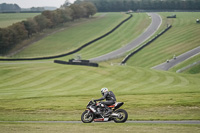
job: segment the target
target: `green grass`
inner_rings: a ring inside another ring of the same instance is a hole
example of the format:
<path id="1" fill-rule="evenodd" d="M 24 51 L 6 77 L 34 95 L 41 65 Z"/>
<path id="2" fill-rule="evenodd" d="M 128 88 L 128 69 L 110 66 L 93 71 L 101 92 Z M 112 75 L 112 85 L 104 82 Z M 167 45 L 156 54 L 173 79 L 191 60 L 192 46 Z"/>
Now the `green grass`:
<path id="1" fill-rule="evenodd" d="M 169 19 L 165 18 L 171 13 L 158 13 L 162 16 L 163 20 L 163 26 L 167 24 L 172 24 L 173 27 L 162 36 L 138 53 L 135 55 L 129 60 L 128 60 L 127 64 L 133 66 L 137 66 L 149 68 L 164 62 L 168 59 L 172 59 L 174 54 L 177 56 L 200 45 L 200 43 L 199 45 L 200 39 L 198 35 L 199 34 L 200 26 L 196 23 L 195 19 L 199 17 L 200 13 L 198 12 L 189 12 L 191 13 L 185 12 L 177 12 L 179 13 L 174 13 L 178 16 L 177 17 L 176 19 Z"/>
<path id="2" fill-rule="evenodd" d="M 75 49 L 96 38 L 101 36 L 111 30 L 123 20 L 129 16 L 125 14 L 115 13 L 103 13 L 101 14 L 97 14 L 96 18 L 93 18 L 84 23 L 79 23 L 78 25 L 68 28 L 65 29 L 60 32 L 58 32 L 47 37 L 31 45 L 27 48 L 15 56 L 16 57 L 32 57 L 45 56 L 56 55 L 69 52 Z"/>
<path id="3" fill-rule="evenodd" d="M 39 13 L 0 13 L 0 28 L 4 28 L 13 24 L 14 23 L 22 21 L 22 20 L 26 20 L 28 18 L 32 18 L 37 15 L 39 15 Z"/>
<path id="4" fill-rule="evenodd" d="M 16 55 L 14 56 L 17 57 L 27 57 L 44 56 L 55 55 L 68 52 L 73 50 L 94 39 L 106 33 L 112 29 L 128 16 L 123 13 L 105 13 L 107 14 L 102 14 L 104 17 L 95 21 L 89 22 L 63 31 L 49 36 L 43 39 L 27 48 L 23 51 Z M 112 51 L 113 50 L 117 49 L 127 44 L 132 40 L 135 38 L 145 30 L 150 23 L 150 19 L 148 17 L 145 13 L 140 13 L 142 14 L 134 14 L 132 19 L 127 22 L 124 24 L 118 29 L 113 33 L 101 40 L 85 48 L 78 53 L 76 54 L 80 54 L 84 59 L 86 59 L 104 54 Z M 67 58 L 71 58 L 74 56 L 70 56 L 65 58 L 69 59 Z"/>
<path id="5" fill-rule="evenodd" d="M 131 64 L 126 66 L 110 66 L 109 62 L 101 63 L 99 68 L 80 66 L 75 66 L 55 64 L 50 60 L 39 63 L 41 61 L 19 62 L 0 62 L 0 120 L 5 121 L 28 120 L 51 120 L 55 121 L 62 120 L 80 120 L 80 116 L 89 100 L 101 97 L 100 90 L 103 87 L 107 87 L 115 93 L 117 100 L 125 102 L 122 108 L 127 109 L 129 116 L 128 120 L 200 120 L 200 74 L 190 75 L 192 74 L 179 74 L 172 72 L 158 71 L 149 69 L 152 65 L 160 63 L 164 59 L 163 55 L 174 55 L 169 51 L 177 49 L 181 53 L 198 45 L 198 38 L 196 33 L 198 28 L 196 24 L 192 20 L 192 16 L 199 15 L 199 13 L 176 13 L 180 18 L 165 21 L 161 28 L 162 30 L 166 21 L 170 21 L 175 26 L 152 44 L 144 49 L 130 60 L 139 63 L 135 65 Z M 138 20 L 132 19 L 115 32 L 109 38 L 105 38 L 101 41 L 97 42 L 93 47 L 89 47 L 80 52 L 81 56 L 85 58 L 89 58 L 100 55 L 120 47 L 139 35 L 145 29 L 143 26 L 147 27 L 150 21 L 145 13 L 135 14 L 133 18 L 138 18 Z M 110 23 L 112 22 L 107 18 L 102 18 L 97 21 L 96 20 L 70 28 L 74 30 L 78 27 L 77 32 L 85 25 L 90 27 L 91 23 L 97 24 L 106 20 Z M 103 17 L 111 15 L 120 21 L 127 17 L 122 14 L 110 13 Z M 63 31 L 54 35 L 58 37 L 64 35 L 63 33 L 68 31 Z M 189 35 L 193 40 L 181 38 L 182 39 L 175 39 L 184 36 L 185 38 Z M 22 130 L 21 126 L 15 125 L 17 131 Z M 11 126 L 3 124 L 4 131 Z M 180 130 L 189 131 L 190 127 L 187 129 L 182 126 Z M 24 126 L 30 128 L 36 128 L 31 123 L 30 127 L 25 124 Z M 183 45 L 182 49 L 177 46 L 177 42 Z M 43 45 L 47 45 L 50 39 L 49 37 Z M 39 47 L 33 51 L 40 51 L 41 47 Z M 156 126 L 159 133 L 162 128 Z M 162 16 L 169 15 L 166 13 L 162 13 Z M 190 31 L 188 27 L 192 28 L 195 31 Z M 160 52 L 161 56 L 154 56 Z M 148 20 L 141 24 L 143 19 Z M 116 42 L 111 44 L 113 38 Z M 138 132 L 146 132 L 144 131 L 138 129 Z M 166 43 L 166 38 L 171 41 Z M 117 34 L 121 34 L 116 39 Z M 167 125 L 166 129 L 171 129 Z M 53 49 L 50 53 L 57 50 Z M 80 127 L 81 130 L 86 127 Z M 153 130 L 155 127 L 149 127 Z M 191 42 L 190 46 L 186 45 Z M 191 37 L 189 33 L 194 35 Z M 54 40 L 62 40 L 58 38 Z M 72 45 L 70 49 L 74 49 Z M 94 29 L 99 28 L 94 26 Z M 133 35 L 131 38 L 129 34 Z M 104 32 L 106 29 L 102 29 Z M 62 59 L 71 58 L 68 57 Z"/>
<path id="6" fill-rule="evenodd" d="M 185 67 L 196 62 L 200 61 L 200 55 L 197 55 L 193 57 L 177 65 L 171 69 L 169 70 L 175 72 L 176 72 L 176 71 Z M 199 65 L 196 65 L 184 71 L 183 72 L 183 73 L 194 74 L 200 73 L 200 70 Z"/>
<path id="7" fill-rule="evenodd" d="M 34 132 L 41 133 L 53 133 L 57 132 L 62 133 L 70 132 L 77 133 L 81 132 L 84 133 L 93 132 L 98 133 L 113 132 L 120 133 L 125 132 L 130 133 L 134 132 L 141 133 L 170 133 L 175 133 L 179 132 L 184 133 L 192 132 L 195 133 L 199 133 L 199 125 L 180 125 L 160 124 L 134 124 L 128 123 L 124 124 L 106 123 L 102 123 L 82 124 L 40 124 L 21 124 L 11 123 L 8 123 L 4 124 L 0 124 L 0 128 L 3 133 L 14 133 L 18 132 L 23 133 L 36 133 Z"/>
<path id="8" fill-rule="evenodd" d="M 200 75 L 187 75 L 168 72 L 163 72 L 134 67 L 122 66 L 110 66 L 103 64 L 98 68 L 79 66 L 72 66 L 49 63 L 35 63 L 31 64 L 5 64 L 0 66 L 0 120 L 80 120 L 80 115 L 84 110 L 87 102 L 93 98 L 101 97 L 99 88 L 106 87 L 115 92 L 118 100 L 125 102 L 124 108 L 129 112 L 129 120 L 169 120 L 200 119 L 200 98 L 199 81 Z"/>
<path id="9" fill-rule="evenodd" d="M 200 64 L 196 65 L 194 67 L 190 68 L 187 70 L 186 69 L 186 73 L 195 74 L 200 73 Z"/>
<path id="10" fill-rule="evenodd" d="M 150 25 L 151 21 L 148 17 L 146 13 L 140 13 L 138 14 L 133 14 L 133 17 L 127 22 L 118 29 L 113 33 L 105 38 L 97 42 L 81 51 L 78 53 L 83 56 L 82 57 L 87 59 L 95 57 L 111 52 L 128 44 L 129 43 L 145 31 L 146 28 Z"/>

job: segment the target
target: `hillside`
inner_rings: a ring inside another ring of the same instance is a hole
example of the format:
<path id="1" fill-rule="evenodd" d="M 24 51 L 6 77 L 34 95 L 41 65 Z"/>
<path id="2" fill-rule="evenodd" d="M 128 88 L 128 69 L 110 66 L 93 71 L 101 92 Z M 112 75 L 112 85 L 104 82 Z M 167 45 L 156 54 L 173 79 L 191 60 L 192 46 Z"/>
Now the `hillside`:
<path id="1" fill-rule="evenodd" d="M 109 31 L 119 24 L 123 20 L 129 16 L 122 13 L 106 13 L 101 14 L 97 14 L 101 19 L 91 21 L 91 19 L 88 23 L 67 29 L 57 33 L 51 35 L 33 44 L 19 53 L 12 57 L 34 57 L 49 56 L 61 54 L 69 52 L 98 37 L 101 36 Z M 115 32 L 85 48 L 77 54 L 81 54 L 82 57 L 86 59 L 107 53 L 112 51 L 125 45 L 134 39 L 139 35 L 147 28 L 150 23 L 150 20 L 145 12 L 140 14 L 136 14 L 127 22 L 118 28 Z M 68 59 L 74 56 L 69 56 Z M 103 49 L 99 49 L 100 46 Z"/>
<path id="2" fill-rule="evenodd" d="M 164 62 L 168 59 L 172 59 L 175 54 L 177 56 L 198 46 L 200 46 L 199 41 L 200 43 L 200 39 L 198 35 L 200 28 L 199 24 L 196 23 L 196 18 L 198 18 L 200 14 L 199 12 L 195 12 L 185 13 L 178 12 L 176 13 L 177 17 L 176 19 L 167 19 L 166 17 L 170 15 L 172 13 L 160 13 L 163 19 L 163 23 L 164 25 L 171 24 L 172 28 L 162 36 L 148 46 L 144 49 L 135 55 L 129 60 L 128 60 L 127 64 L 132 66 L 136 66 L 150 68 L 154 66 Z"/>
<path id="3" fill-rule="evenodd" d="M 0 69 L 0 116 L 0 120 L 79 120 L 81 112 L 85 109 L 87 102 L 93 98 L 101 97 L 99 88 L 106 87 L 115 92 L 118 101 L 122 101 L 125 102 L 124 108 L 128 110 L 129 114 L 129 120 L 143 120 L 156 119 L 169 120 L 200 119 L 199 110 L 200 97 L 199 82 L 200 75 L 193 76 L 191 75 L 179 74 L 168 72 L 163 72 L 135 67 L 121 66 L 110 66 L 105 64 L 101 64 L 101 67 L 97 68 L 77 66 L 70 66 L 54 64 L 50 62 L 42 63 L 35 62 L 27 63 L 22 63 L 17 64 L 9 63 L 1 64 Z"/>
<path id="4" fill-rule="evenodd" d="M 49 35 L 49 36 L 38 41 L 34 43 L 24 50 L 13 57 L 31 57 L 48 56 L 61 54 L 69 52 L 98 37 L 104 34 L 109 31 L 113 28 L 123 20 L 128 17 L 128 15 L 116 13 L 104 13 L 102 14 L 98 14 L 93 18 L 85 22 L 80 22 L 75 25 L 76 26 L 64 27 L 58 32 L 54 34 Z"/>
<path id="5" fill-rule="evenodd" d="M 193 19 L 199 15 L 199 13 L 177 13 L 178 19 L 165 19 L 169 13 L 160 13 L 163 18 L 163 24 L 158 32 L 165 28 L 165 24 L 170 23 L 174 27 L 153 43 L 144 49 L 135 56 L 133 56 L 126 66 L 111 66 L 110 62 L 118 61 L 118 59 L 106 62 L 102 62 L 98 68 L 81 66 L 62 65 L 53 63 L 53 60 L 37 61 L 4 62 L 0 61 L 0 121 L 18 121 L 23 120 L 30 121 L 51 120 L 55 121 L 64 120 L 80 120 L 80 116 L 89 100 L 101 97 L 100 90 L 103 87 L 107 87 L 115 93 L 117 100 L 125 102 L 123 108 L 127 110 L 129 114 L 129 120 L 200 120 L 200 81 L 200 73 L 194 75 L 188 74 L 178 74 L 174 72 L 158 71 L 148 68 L 163 61 L 167 58 L 172 56 L 175 51 L 177 55 L 199 45 L 199 39 L 198 34 L 199 28 Z M 108 13 L 97 21 L 90 22 L 74 26 L 70 28 L 70 33 L 63 31 L 49 36 L 32 45 L 14 57 L 28 57 L 50 55 L 64 52 L 60 49 L 69 45 L 62 45 L 62 47 L 58 48 L 52 44 L 58 43 L 62 44 L 63 40 L 77 41 L 75 37 L 80 36 L 81 42 L 91 38 L 83 38 L 86 32 L 79 31 L 85 31 L 84 26 L 91 30 L 89 34 L 94 36 L 92 38 L 98 36 L 95 29 L 97 28 L 104 32 L 108 29 L 114 27 L 113 16 L 118 22 L 127 17 L 127 15 L 116 13 Z M 89 58 L 120 47 L 131 41 L 144 31 L 151 21 L 145 13 L 138 13 L 128 22 L 107 38 L 105 38 L 92 46 L 88 47 L 79 53 L 85 59 Z M 77 34 L 65 40 L 72 31 Z M 70 45 L 69 50 L 82 45 L 78 44 L 74 46 Z M 60 58 L 66 60 L 74 56 Z M 188 61 L 185 65 L 196 60 L 198 56 L 192 61 Z M 103 44 L 100 48 L 96 44 Z M 44 48 L 38 44 L 44 44 Z M 113 25 L 109 28 L 109 23 Z M 108 25 L 103 22 L 107 21 Z"/>

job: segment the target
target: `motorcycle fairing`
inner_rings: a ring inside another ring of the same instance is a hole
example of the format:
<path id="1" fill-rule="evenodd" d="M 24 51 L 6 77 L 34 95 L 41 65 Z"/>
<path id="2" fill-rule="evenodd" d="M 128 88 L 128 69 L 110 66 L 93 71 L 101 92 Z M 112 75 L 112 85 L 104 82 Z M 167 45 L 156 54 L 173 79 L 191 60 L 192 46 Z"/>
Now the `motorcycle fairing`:
<path id="1" fill-rule="evenodd" d="M 109 120 L 109 118 L 98 118 L 93 120 L 95 121 L 93 122 L 105 122 Z"/>
<path id="2" fill-rule="evenodd" d="M 121 107 L 124 103 L 122 102 L 116 102 L 116 103 L 110 106 L 107 107 L 114 108 L 114 110 L 115 110 Z"/>

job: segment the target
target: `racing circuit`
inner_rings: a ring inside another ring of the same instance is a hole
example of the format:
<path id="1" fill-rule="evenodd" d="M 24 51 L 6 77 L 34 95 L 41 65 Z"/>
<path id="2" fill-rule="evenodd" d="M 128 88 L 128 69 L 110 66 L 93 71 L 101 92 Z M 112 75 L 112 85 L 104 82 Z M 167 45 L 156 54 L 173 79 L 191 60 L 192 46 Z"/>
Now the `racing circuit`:
<path id="1" fill-rule="evenodd" d="M 152 20 L 152 21 L 148 28 L 138 37 L 128 44 L 116 50 L 101 56 L 90 59 L 88 59 L 92 62 L 100 62 L 109 60 L 117 58 L 121 56 L 125 55 L 126 52 L 130 51 L 139 46 L 144 42 L 154 35 L 157 30 L 158 30 L 162 23 L 162 18 L 156 13 L 147 13 L 148 15 Z M 53 56 L 47 57 L 35 58 L 9 59 L 0 59 L 0 61 L 24 61 L 26 62 L 20 62 L 15 63 L 11 62 L 10 63 L 6 62 L 6 63 L 1 62 L 0 64 L 16 64 L 21 63 L 25 64 L 28 63 L 28 64 L 33 62 L 27 62 L 26 61 L 35 60 L 51 59 L 69 55 L 76 52 L 80 51 L 83 48 L 94 42 L 115 31 L 115 29 L 116 29 L 125 22 L 129 20 L 132 16 L 132 15 L 126 19 L 109 32 L 94 40 L 82 46 L 76 50 L 62 55 Z M 200 52 L 200 47 L 198 47 L 196 48 L 176 57 L 176 59 L 172 59 L 167 62 L 165 62 L 156 66 L 152 67 L 152 69 L 163 70 L 167 71 L 168 70 L 172 67 L 184 61 L 185 60 L 189 59 L 189 58 L 199 54 Z M 37 62 L 40 63 L 45 63 L 43 62 Z"/>
<path id="2" fill-rule="evenodd" d="M 123 47 L 117 50 L 107 54 L 94 58 L 90 59 L 90 61 L 95 62 L 99 62 L 108 60 L 116 58 L 135 48 L 151 37 L 159 28 L 162 23 L 162 20 L 160 16 L 156 13 L 150 13 L 147 15 L 151 16 L 152 20 L 152 22 L 148 28 L 146 29 L 144 33 L 143 33 L 137 38 L 130 43 Z M 176 57 L 176 59 L 172 59 L 168 61 L 170 62 L 165 62 L 161 64 L 154 67 L 152 68 L 154 69 L 167 71 L 168 70 L 172 67 L 183 61 L 200 53 L 200 47 L 198 47 L 196 48 L 191 50 L 183 54 Z M 134 123 L 153 124 L 195 124 L 200 124 L 200 121 L 196 120 L 186 120 L 184 121 L 127 121 L 127 123 Z M 42 123 L 83 123 L 80 121 L 0 121 L 0 123 Z M 8 64 L 17 64 L 12 62 L 11 62 Z M 26 63 L 33 63 L 31 62 L 23 62 Z M 40 63 L 46 63 L 44 62 L 37 62 Z M 17 62 L 20 63 L 24 63 L 22 62 Z M 0 63 L 3 64 L 5 63 Z"/>
<path id="3" fill-rule="evenodd" d="M 114 51 L 104 55 L 94 58 L 90 59 L 90 61 L 95 62 L 105 61 L 108 60 L 116 58 L 121 56 L 127 52 L 135 48 L 151 37 L 159 28 L 162 23 L 162 20 L 160 16 L 156 13 L 148 13 L 148 14 L 152 19 L 152 21 L 149 27 L 137 38 L 125 46 Z"/>
<path id="4" fill-rule="evenodd" d="M 200 124 L 200 121 L 196 120 L 186 120 L 182 121 L 126 121 L 126 123 L 129 123 L 142 124 L 140 123 L 145 124 Z M 64 123 L 68 124 L 79 123 L 83 123 L 80 121 L 0 121 L 0 123 Z M 94 122 L 97 123 L 115 123 L 113 122 Z"/>
<path id="5" fill-rule="evenodd" d="M 167 62 L 165 62 L 161 64 L 154 67 L 152 67 L 152 69 L 163 70 L 167 71 L 168 70 L 172 67 L 176 65 L 181 62 L 183 62 L 183 61 L 188 59 L 189 58 L 194 56 L 200 53 L 200 46 L 198 47 L 193 49 L 185 53 L 180 55 L 175 58 L 171 59 Z"/>

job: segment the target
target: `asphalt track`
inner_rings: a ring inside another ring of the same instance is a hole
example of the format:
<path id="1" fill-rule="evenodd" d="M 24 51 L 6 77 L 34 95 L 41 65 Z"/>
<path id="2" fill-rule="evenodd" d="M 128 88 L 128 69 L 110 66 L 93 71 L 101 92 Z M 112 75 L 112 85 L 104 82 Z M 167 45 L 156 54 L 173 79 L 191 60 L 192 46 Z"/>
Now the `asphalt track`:
<path id="1" fill-rule="evenodd" d="M 125 123 L 129 123 L 142 124 L 200 124 L 200 120 L 184 120 L 182 121 L 128 121 Z M 53 123 L 57 124 L 62 123 L 71 124 L 82 123 L 82 121 L 0 121 L 0 123 L 33 123 L 31 124 L 38 123 L 44 123 L 48 124 L 49 123 Z M 112 121 L 110 122 L 94 122 L 97 123 L 115 123 Z"/>
<path id="2" fill-rule="evenodd" d="M 151 16 L 152 20 L 152 21 L 151 25 L 147 28 L 145 32 L 143 33 L 137 38 L 130 43 L 123 47 L 117 50 L 107 54 L 91 59 L 89 60 L 93 62 L 98 62 L 107 60 L 112 59 L 118 57 L 131 50 L 135 48 L 141 44 L 153 35 L 158 29 L 162 23 L 162 19 L 161 18 L 158 14 L 154 13 L 150 13 L 147 15 Z M 181 62 L 195 55 L 200 53 L 200 46 L 179 56 L 174 59 L 169 60 L 169 63 L 163 63 L 152 68 L 154 69 L 163 70 L 167 70 L 172 67 Z M 181 121 L 127 121 L 126 123 L 145 124 L 200 124 L 200 120 L 185 120 Z M 0 121 L 0 123 L 64 123 L 68 124 L 73 123 L 83 123 L 80 121 Z M 97 122 L 100 123 L 106 123 L 108 122 Z M 43 62 L 38 62 L 41 63 L 45 63 Z M 114 123 L 112 122 L 114 121 L 110 122 L 109 123 Z"/>
<path id="3" fill-rule="evenodd" d="M 152 21 L 149 27 L 137 38 L 125 46 L 109 53 L 95 58 L 90 59 L 91 62 L 99 62 L 108 60 L 116 58 L 121 56 L 127 52 L 135 48 L 144 42 L 152 36 L 159 28 L 162 23 L 162 20 L 160 16 L 156 13 L 148 13 L 148 14 L 152 19 Z"/>
<path id="4" fill-rule="evenodd" d="M 163 63 L 156 66 L 152 67 L 152 69 L 161 70 L 167 71 L 168 70 L 172 67 L 182 62 L 183 61 L 184 61 L 198 54 L 200 54 L 200 46 L 187 52 L 178 56 L 174 59 L 169 60 L 167 63 L 167 61 Z"/>

